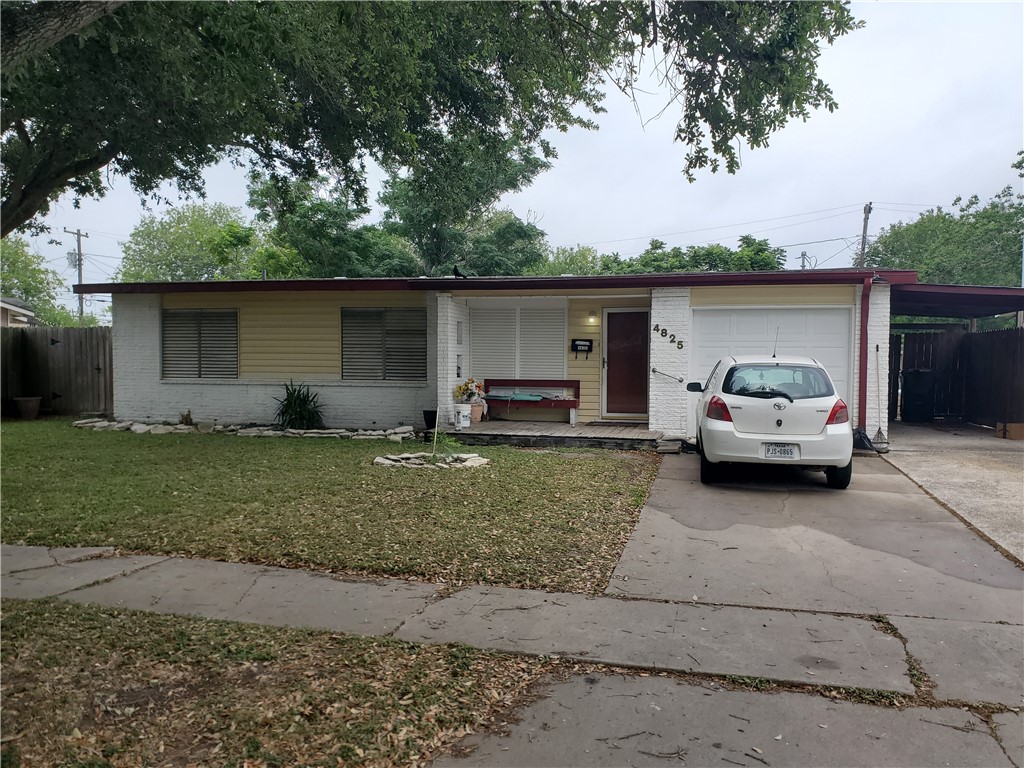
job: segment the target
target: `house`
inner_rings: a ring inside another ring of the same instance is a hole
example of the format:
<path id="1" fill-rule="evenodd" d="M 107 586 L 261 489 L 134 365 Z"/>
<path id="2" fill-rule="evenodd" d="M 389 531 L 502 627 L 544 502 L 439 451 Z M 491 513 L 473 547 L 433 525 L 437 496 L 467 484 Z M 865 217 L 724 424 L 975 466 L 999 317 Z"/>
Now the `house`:
<path id="1" fill-rule="evenodd" d="M 22 300 L 16 298 L 4 297 L 0 299 L 0 327 L 24 327 L 36 324 L 35 315 L 29 304 Z"/>
<path id="2" fill-rule="evenodd" d="M 891 291 L 917 283 L 915 272 L 839 269 L 743 273 L 679 273 L 618 276 L 287 280 L 174 283 L 122 283 L 75 286 L 77 292 L 113 294 L 114 412 L 119 419 L 172 421 L 187 410 L 198 420 L 270 423 L 285 381 L 305 382 L 320 393 L 328 425 L 355 427 L 423 425 L 423 411 L 438 409 L 440 424 L 452 421 L 454 386 L 465 378 L 546 380 L 548 397 L 576 397 L 578 421 L 643 422 L 667 435 L 689 436 L 695 395 L 686 393 L 685 382 L 704 379 L 723 352 L 807 354 L 828 367 L 857 424 L 869 434 L 887 431 L 886 398 Z M 511 403 L 500 411 L 505 418 L 570 420 L 568 408 L 531 409 Z M 578 380 L 578 393 L 562 387 Z"/>

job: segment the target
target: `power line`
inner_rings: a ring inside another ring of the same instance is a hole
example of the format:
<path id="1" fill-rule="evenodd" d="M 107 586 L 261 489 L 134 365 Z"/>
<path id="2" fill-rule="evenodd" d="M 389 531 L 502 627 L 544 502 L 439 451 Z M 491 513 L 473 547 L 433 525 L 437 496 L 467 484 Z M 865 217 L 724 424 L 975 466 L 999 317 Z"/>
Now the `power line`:
<path id="1" fill-rule="evenodd" d="M 878 205 L 889 205 L 904 206 L 922 208 L 935 208 L 942 207 L 941 204 L 917 204 L 905 203 L 883 202 L 879 202 Z"/>
<path id="2" fill-rule="evenodd" d="M 756 230 L 752 230 L 745 233 L 753 235 L 783 229 L 795 227 L 848 215 L 853 211 L 851 211 L 841 213 L 801 222 Z M 716 243 L 720 238 L 690 243 L 678 246 L 683 248 Z M 646 249 L 624 254 L 619 254 L 626 257 L 638 255 L 644 252 Z"/>
<path id="3" fill-rule="evenodd" d="M 654 235 L 647 235 L 601 241 L 589 241 L 580 245 L 598 245 L 642 239 L 666 237 L 730 228 L 785 219 L 818 214 L 854 207 L 860 204 L 851 204 L 843 206 L 769 218 L 702 228 L 684 231 Z"/>
<path id="4" fill-rule="evenodd" d="M 804 245 L 817 244 L 842 240 L 849 240 L 857 236 L 850 236 L 831 238 L 827 239 L 788 244 L 773 247 L 786 248 Z"/>

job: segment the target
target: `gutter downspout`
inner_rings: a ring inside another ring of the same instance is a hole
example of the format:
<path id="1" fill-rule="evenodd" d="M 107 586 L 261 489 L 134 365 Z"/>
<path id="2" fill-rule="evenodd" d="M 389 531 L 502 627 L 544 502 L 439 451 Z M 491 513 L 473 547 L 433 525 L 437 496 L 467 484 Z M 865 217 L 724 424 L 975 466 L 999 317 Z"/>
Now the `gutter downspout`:
<path id="1" fill-rule="evenodd" d="M 861 298 L 860 317 L 859 373 L 858 378 L 858 418 L 857 425 L 859 430 L 866 435 L 867 384 L 868 346 L 869 301 L 872 287 L 872 279 L 868 277 L 864 279 Z"/>

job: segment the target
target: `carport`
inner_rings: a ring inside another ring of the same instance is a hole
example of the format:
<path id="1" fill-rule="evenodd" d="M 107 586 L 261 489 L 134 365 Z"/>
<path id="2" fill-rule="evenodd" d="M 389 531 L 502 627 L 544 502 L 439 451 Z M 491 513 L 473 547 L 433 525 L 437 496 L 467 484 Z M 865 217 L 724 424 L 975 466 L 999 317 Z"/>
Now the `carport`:
<path id="1" fill-rule="evenodd" d="M 899 417 L 908 422 L 929 422 L 937 418 L 965 421 L 1004 430 L 1004 436 L 1024 435 L 1024 304 L 1024 288 L 920 284 L 896 284 L 891 287 L 891 315 L 896 316 L 963 319 L 963 323 L 894 324 L 890 338 L 889 421 L 895 421 Z M 1015 314 L 1017 327 L 1000 330 L 977 331 L 977 319 Z"/>

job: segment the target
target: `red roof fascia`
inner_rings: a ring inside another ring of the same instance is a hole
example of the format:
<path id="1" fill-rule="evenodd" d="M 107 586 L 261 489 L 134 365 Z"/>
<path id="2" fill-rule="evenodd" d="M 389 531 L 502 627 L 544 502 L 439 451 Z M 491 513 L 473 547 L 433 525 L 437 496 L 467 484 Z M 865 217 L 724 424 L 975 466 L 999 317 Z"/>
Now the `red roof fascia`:
<path id="1" fill-rule="evenodd" d="M 891 284 L 916 284 L 917 272 L 902 270 L 821 270 L 724 273 L 667 273 L 663 274 L 542 277 L 406 278 L 315 279 L 179 282 L 109 283 L 73 285 L 75 294 L 115 293 L 120 294 L 138 293 L 143 294 L 206 292 L 351 291 L 403 291 L 426 290 L 441 291 L 552 290 L 580 290 L 706 286 L 859 284 L 866 279 L 876 278 Z"/>

